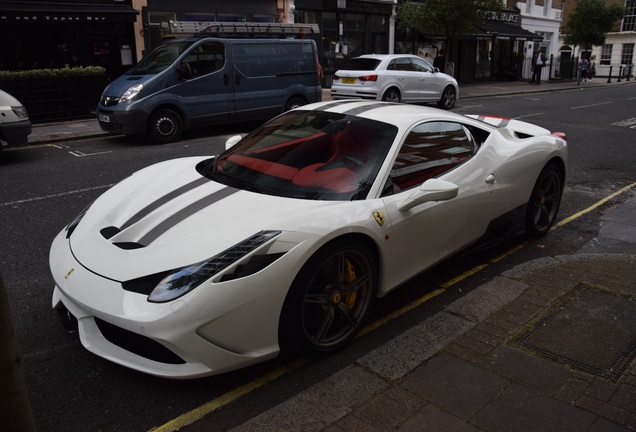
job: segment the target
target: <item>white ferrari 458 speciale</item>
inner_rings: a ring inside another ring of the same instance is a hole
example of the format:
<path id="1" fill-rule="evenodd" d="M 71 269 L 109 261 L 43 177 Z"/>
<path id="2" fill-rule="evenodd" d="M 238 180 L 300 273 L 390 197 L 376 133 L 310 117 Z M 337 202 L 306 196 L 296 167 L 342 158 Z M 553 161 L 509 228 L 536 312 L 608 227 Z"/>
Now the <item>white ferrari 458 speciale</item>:
<path id="1" fill-rule="evenodd" d="M 525 232 L 536 237 L 546 234 L 556 220 L 566 177 L 567 146 L 565 136 L 522 121 L 482 116 L 465 116 L 429 107 L 371 101 L 347 100 L 314 103 L 280 115 L 246 136 L 229 138 L 224 152 L 216 157 L 189 157 L 158 163 L 139 171 L 108 190 L 59 233 L 50 250 L 50 266 L 55 283 L 52 306 L 77 325 L 82 344 L 93 353 L 124 366 L 161 377 L 190 378 L 222 373 L 276 357 L 281 350 L 309 354 L 332 352 L 349 342 L 360 329 L 376 296 L 382 296 L 448 256 Z"/>

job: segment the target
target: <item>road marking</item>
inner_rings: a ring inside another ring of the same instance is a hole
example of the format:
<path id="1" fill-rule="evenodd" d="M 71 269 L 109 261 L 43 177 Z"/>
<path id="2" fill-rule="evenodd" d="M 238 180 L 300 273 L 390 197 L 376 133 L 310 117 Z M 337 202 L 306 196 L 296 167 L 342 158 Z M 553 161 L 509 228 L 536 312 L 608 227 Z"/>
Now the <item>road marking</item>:
<path id="1" fill-rule="evenodd" d="M 570 108 L 572 110 L 581 109 L 598 106 L 603 105 L 610 104 L 613 102 L 601 102 L 603 103 L 599 103 L 587 105 L 574 107 Z"/>
<path id="2" fill-rule="evenodd" d="M 84 157 L 97 155 L 110 153 L 113 151 L 107 151 L 92 153 L 87 154 L 80 151 L 69 151 L 70 154 L 77 157 Z"/>
<path id="3" fill-rule="evenodd" d="M 529 114 L 520 116 L 514 118 L 515 120 L 524 118 L 528 117 L 539 116 L 545 114 L 542 112 L 538 113 Z"/>
<path id="4" fill-rule="evenodd" d="M 112 184 L 104 185 L 81 189 L 74 190 L 65 192 L 26 199 L 0 203 L 0 207 L 4 207 L 13 206 L 26 203 L 29 203 L 42 200 L 54 198 L 75 194 L 96 190 L 109 188 L 115 185 L 114 183 Z"/>
<path id="5" fill-rule="evenodd" d="M 149 432 L 175 432 L 184 427 L 190 425 L 211 413 L 231 403 L 268 383 L 273 381 L 302 366 L 311 362 L 311 359 L 303 358 L 290 363 L 267 374 L 251 382 L 239 387 L 188 412 L 179 416 L 163 425 L 150 429 Z M 481 264 L 442 284 L 441 287 L 430 292 L 385 317 L 366 326 L 359 332 L 358 337 L 365 335 L 422 304 L 442 294 L 451 286 L 475 274 L 488 267 L 492 263 L 496 263 L 518 251 L 533 242 L 530 240 L 516 245 L 506 252 L 492 259 L 487 263 Z M 550 232 L 567 224 L 604 204 L 613 198 L 626 192 L 636 186 L 636 181 L 583 210 L 563 220 L 552 227 Z"/>
<path id="6" fill-rule="evenodd" d="M 149 432 L 161 432 L 176 431 L 201 419 L 206 415 L 242 397 L 292 371 L 308 363 L 310 359 L 304 358 L 293 361 L 286 365 L 276 369 L 265 375 L 233 390 L 172 420 L 165 424 L 155 428 L 151 428 Z"/>

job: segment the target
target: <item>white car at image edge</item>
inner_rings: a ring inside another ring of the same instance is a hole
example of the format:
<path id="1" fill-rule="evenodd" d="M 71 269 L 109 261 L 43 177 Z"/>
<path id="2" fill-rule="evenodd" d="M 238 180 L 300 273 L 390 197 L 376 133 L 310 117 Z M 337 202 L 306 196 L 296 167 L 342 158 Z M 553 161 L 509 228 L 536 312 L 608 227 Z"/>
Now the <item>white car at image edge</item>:
<path id="1" fill-rule="evenodd" d="M 331 87 L 331 97 L 335 100 L 349 98 L 356 98 L 394 102 L 415 103 L 436 103 L 439 108 L 450 109 L 454 106 L 459 96 L 459 88 L 456 80 L 451 76 L 441 72 L 419 56 L 407 54 L 370 54 L 353 58 L 334 74 L 333 83 Z"/>
<path id="2" fill-rule="evenodd" d="M 0 151 L 2 150 L 3 144 L 9 147 L 24 145 L 28 143 L 28 137 L 32 131 L 32 124 L 30 120 L 26 109 L 16 98 L 0 89 Z"/>
<path id="3" fill-rule="evenodd" d="M 49 256 L 54 285 L 52 304 L 65 320 L 79 329 L 80 340 L 87 350 L 121 365 L 160 377 L 191 378 L 223 373 L 276 357 L 281 352 L 311 354 L 330 353 L 349 343 L 363 326 L 376 297 L 381 297 L 428 268 L 458 252 L 491 245 L 523 232 L 535 237 L 547 234 L 556 219 L 566 178 L 567 143 L 564 135 L 521 121 L 491 117 L 465 116 L 426 106 L 343 99 L 312 104 L 281 114 L 246 136 L 231 137 L 220 155 L 189 157 L 161 162 L 136 172 L 108 190 L 61 230 L 53 241 Z"/>

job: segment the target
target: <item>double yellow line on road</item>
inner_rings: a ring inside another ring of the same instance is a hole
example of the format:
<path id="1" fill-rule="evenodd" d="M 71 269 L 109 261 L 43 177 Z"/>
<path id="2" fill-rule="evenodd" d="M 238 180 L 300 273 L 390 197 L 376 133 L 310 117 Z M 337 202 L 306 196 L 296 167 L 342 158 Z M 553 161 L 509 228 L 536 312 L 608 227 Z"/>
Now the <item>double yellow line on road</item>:
<path id="1" fill-rule="evenodd" d="M 192 410 L 158 427 L 152 429 L 148 432 L 174 432 L 199 420 L 211 413 L 229 404 L 263 386 L 310 362 L 308 358 L 301 358 L 274 370 L 258 378 Z M 448 288 L 487 268 L 490 263 L 495 263 L 513 254 L 532 242 L 527 241 L 517 245 L 504 253 L 492 259 L 487 263 L 479 265 L 444 283 L 438 288 L 417 299 L 396 311 L 364 327 L 360 332 L 358 337 L 369 333 L 374 330 L 383 326 L 398 317 L 445 292 Z M 636 187 L 636 182 L 633 183 L 606 197 L 589 207 L 559 222 L 552 227 L 551 231 L 558 229 L 592 211 L 616 197 Z"/>

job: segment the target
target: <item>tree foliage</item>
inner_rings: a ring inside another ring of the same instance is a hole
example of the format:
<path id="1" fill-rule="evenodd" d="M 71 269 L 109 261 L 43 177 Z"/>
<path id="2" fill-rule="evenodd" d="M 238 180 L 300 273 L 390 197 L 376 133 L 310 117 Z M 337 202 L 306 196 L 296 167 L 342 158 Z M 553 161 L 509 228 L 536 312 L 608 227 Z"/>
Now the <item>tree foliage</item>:
<path id="1" fill-rule="evenodd" d="M 404 1 L 399 4 L 396 10 L 398 26 L 401 30 L 408 30 L 430 35 L 442 36 L 446 38 L 453 38 L 460 35 L 476 33 L 479 27 L 486 18 L 486 11 L 499 11 L 501 7 L 499 0 L 424 0 L 420 2 Z"/>
<path id="2" fill-rule="evenodd" d="M 625 15 L 626 11 L 624 7 L 615 4 L 607 5 L 604 0 L 578 0 L 575 8 L 568 16 L 565 30 L 566 34 L 564 38 L 564 42 L 570 45 L 581 46 L 587 49 L 605 44 L 606 34 L 611 31 L 615 23 Z"/>

